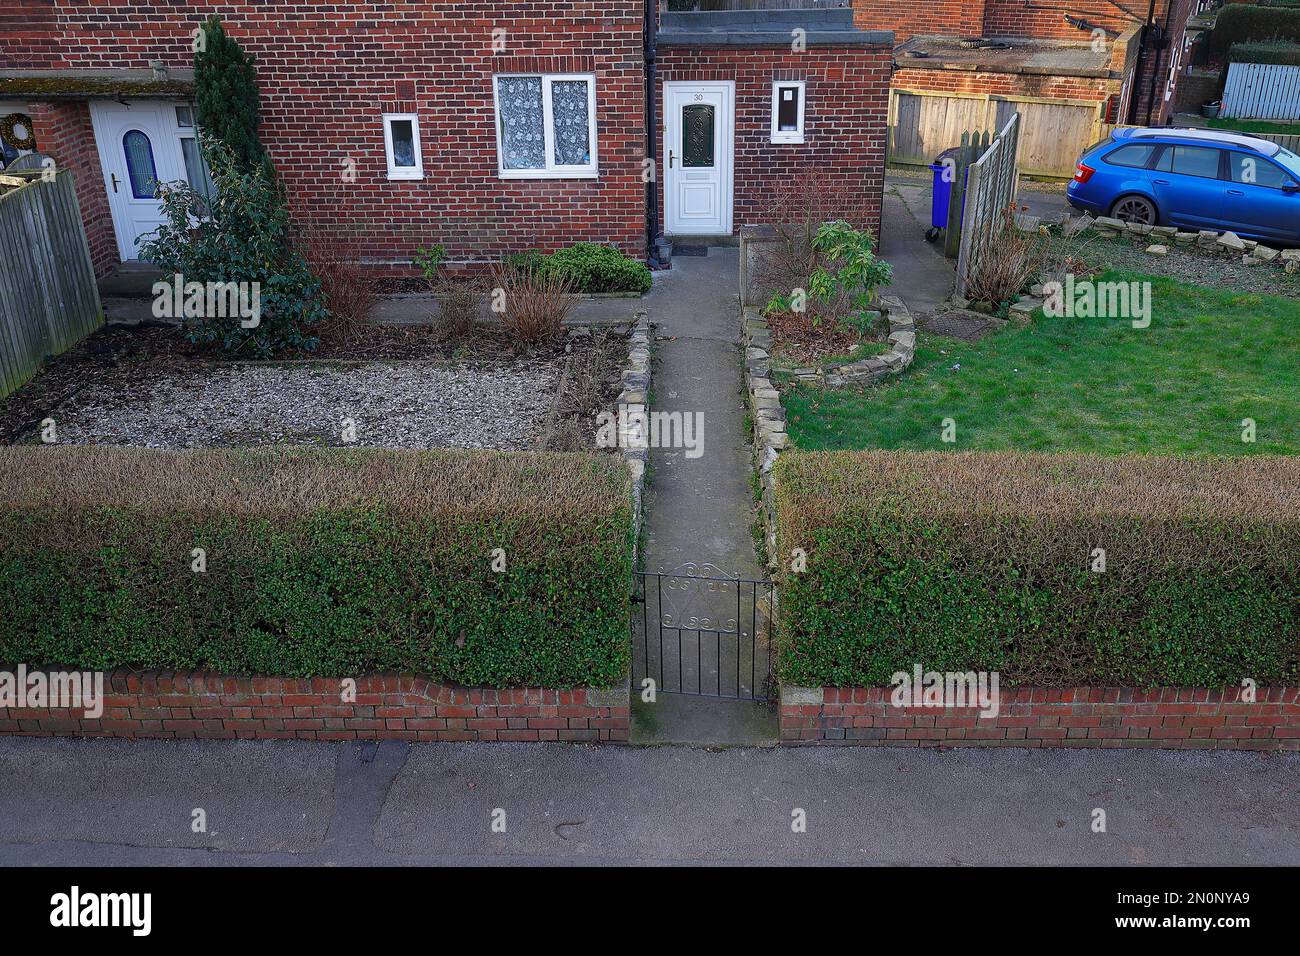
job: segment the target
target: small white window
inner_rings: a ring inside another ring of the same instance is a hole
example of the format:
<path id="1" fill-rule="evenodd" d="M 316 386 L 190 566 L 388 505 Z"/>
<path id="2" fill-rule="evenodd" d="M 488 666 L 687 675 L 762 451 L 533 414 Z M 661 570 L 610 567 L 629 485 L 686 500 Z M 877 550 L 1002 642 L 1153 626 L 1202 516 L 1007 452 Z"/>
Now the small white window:
<path id="1" fill-rule="evenodd" d="M 423 171 L 418 118 L 415 113 L 385 113 L 383 117 L 388 176 L 390 180 L 423 179 Z"/>
<path id="2" fill-rule="evenodd" d="M 503 178 L 593 178 L 597 176 L 595 78 L 592 74 L 514 75 L 494 76 L 498 164 L 499 176 Z"/>
<path id="3" fill-rule="evenodd" d="M 771 143 L 804 143 L 805 81 L 775 81 L 773 85 L 771 120 Z"/>

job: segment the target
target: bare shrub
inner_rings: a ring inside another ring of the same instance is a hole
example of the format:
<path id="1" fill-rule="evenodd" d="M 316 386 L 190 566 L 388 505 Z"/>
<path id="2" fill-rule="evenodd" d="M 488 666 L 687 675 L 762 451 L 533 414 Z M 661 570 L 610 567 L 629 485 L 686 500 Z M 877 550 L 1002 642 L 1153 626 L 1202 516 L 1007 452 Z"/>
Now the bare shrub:
<path id="1" fill-rule="evenodd" d="M 983 241 L 978 244 L 979 251 L 967 276 L 966 296 L 973 301 L 987 301 L 996 306 L 1014 300 L 1048 264 L 1050 253 L 1050 241 L 1041 235 L 1027 233 L 1017 228 L 1015 222 L 1016 207 L 1013 203 L 1004 210 L 998 222 Z"/>
<path id="2" fill-rule="evenodd" d="M 358 340 L 369 322 L 375 299 L 374 284 L 361 263 L 365 242 L 358 227 L 354 200 L 343 193 L 324 200 L 309 203 L 299 195 L 290 202 L 290 211 L 294 226 L 294 241 L 311 271 L 320 280 L 325 304 L 331 314 L 322 329 L 322 336 L 345 342 Z"/>
<path id="3" fill-rule="evenodd" d="M 575 300 L 571 292 L 571 282 L 567 277 L 556 272 L 503 263 L 492 268 L 492 281 L 495 288 L 501 290 L 504 300 L 503 320 L 508 333 L 515 342 L 531 345 L 548 343 L 560 334 L 563 322 L 573 307 Z"/>

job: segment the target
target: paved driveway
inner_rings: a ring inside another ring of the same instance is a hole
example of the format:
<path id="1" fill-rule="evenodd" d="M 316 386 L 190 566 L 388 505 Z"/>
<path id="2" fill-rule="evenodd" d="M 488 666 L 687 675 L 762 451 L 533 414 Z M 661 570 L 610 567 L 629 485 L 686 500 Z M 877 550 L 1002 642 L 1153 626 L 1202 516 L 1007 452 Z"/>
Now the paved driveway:
<path id="1" fill-rule="evenodd" d="M 1212 753 L 997 750 L 947 752 L 835 748 L 707 750 L 549 745 L 371 745 L 294 742 L 179 742 L 0 738 L 0 864 L 126 865 L 135 864 L 218 865 L 303 863 L 404 864 L 828 862 L 875 864 L 1300 864 L 1300 755 Z M 806 811 L 807 832 L 792 832 L 792 812 Z M 205 813 L 207 832 L 193 832 L 194 810 Z M 1106 833 L 1091 830 L 1097 809 L 1105 811 Z M 491 829 L 496 810 L 504 811 L 504 833 Z"/>

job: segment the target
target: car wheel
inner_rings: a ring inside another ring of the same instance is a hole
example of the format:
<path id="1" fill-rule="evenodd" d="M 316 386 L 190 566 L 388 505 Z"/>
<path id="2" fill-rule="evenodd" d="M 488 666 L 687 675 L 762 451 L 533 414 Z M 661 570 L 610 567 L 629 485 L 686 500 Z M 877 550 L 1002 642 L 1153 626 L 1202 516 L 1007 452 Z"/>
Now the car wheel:
<path id="1" fill-rule="evenodd" d="M 1122 197 L 1113 204 L 1111 211 L 1111 216 L 1122 221 L 1146 225 L 1155 225 L 1157 221 L 1156 209 L 1151 202 L 1141 196 L 1131 195 Z"/>

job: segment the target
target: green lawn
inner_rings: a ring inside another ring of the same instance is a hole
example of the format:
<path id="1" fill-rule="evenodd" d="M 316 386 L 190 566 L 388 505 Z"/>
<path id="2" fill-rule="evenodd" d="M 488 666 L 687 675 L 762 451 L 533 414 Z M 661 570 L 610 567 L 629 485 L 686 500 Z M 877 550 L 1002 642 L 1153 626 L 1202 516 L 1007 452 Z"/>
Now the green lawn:
<path id="1" fill-rule="evenodd" d="M 1245 133 L 1258 133 L 1278 135 L 1300 135 L 1300 124 L 1281 121 L 1274 122 L 1258 120 L 1216 119 L 1207 120 L 1209 126 L 1213 128 Z"/>
<path id="2" fill-rule="evenodd" d="M 1108 272 L 1097 279 L 1152 281 L 1154 300 L 1150 328 L 1135 330 L 1129 320 L 1037 317 L 1030 325 L 1010 325 L 974 344 L 922 334 L 914 365 L 892 384 L 874 388 L 834 390 L 795 387 L 783 395 L 790 434 L 798 447 L 813 449 L 871 448 L 1020 450 L 1179 454 L 1300 454 L 1300 302 L 1285 297 L 1235 293 L 1130 273 Z M 940 441 L 945 418 L 956 420 L 956 443 Z M 1256 422 L 1256 443 L 1242 442 L 1242 419 Z"/>

